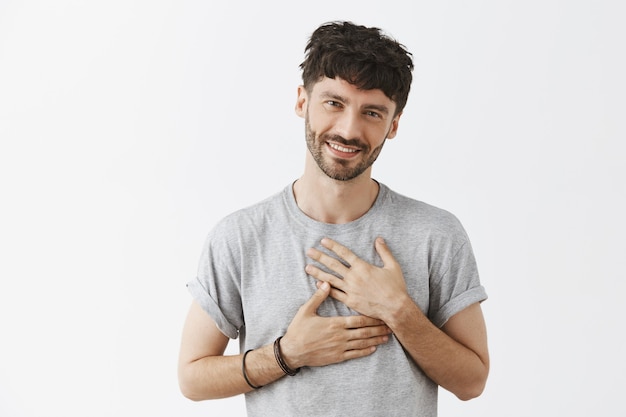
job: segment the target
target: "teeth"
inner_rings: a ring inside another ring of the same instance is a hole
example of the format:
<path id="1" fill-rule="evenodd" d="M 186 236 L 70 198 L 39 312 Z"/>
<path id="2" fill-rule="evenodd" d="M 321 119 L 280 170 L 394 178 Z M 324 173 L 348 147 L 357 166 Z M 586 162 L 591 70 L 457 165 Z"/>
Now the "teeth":
<path id="1" fill-rule="evenodd" d="M 345 148 L 339 145 L 331 143 L 329 143 L 329 146 L 332 148 L 341 152 L 352 153 L 357 152 L 357 150 L 353 149 Z"/>

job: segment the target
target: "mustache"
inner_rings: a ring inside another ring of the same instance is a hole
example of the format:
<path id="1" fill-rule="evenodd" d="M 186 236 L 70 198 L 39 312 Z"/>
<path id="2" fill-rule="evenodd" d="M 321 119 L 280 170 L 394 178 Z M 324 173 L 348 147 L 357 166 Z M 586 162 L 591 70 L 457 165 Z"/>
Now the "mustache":
<path id="1" fill-rule="evenodd" d="M 346 139 L 339 135 L 331 134 L 325 134 L 320 137 L 325 141 L 332 141 L 343 145 L 361 148 L 364 149 L 368 146 L 359 139 Z"/>

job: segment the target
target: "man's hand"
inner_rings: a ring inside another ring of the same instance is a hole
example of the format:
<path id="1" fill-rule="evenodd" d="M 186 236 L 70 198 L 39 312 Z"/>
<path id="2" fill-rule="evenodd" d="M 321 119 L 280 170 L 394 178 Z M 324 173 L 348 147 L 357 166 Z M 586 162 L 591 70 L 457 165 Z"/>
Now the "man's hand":
<path id="1" fill-rule="evenodd" d="M 489 359 L 485 326 L 479 303 L 475 303 L 451 317 L 442 329 L 435 327 L 408 295 L 403 275 L 400 267 L 381 237 L 376 239 L 375 247 L 383 262 L 383 267 L 377 267 L 362 260 L 347 248 L 332 240 L 326 238 L 320 243 L 345 263 L 316 249 L 307 250 L 307 255 L 329 269 L 333 274 L 325 272 L 313 265 L 307 265 L 306 272 L 321 282 L 333 286 L 329 295 L 364 315 L 382 320 L 393 330 L 394 335 L 420 368 L 435 382 L 464 400 L 476 397 L 484 388 L 489 369 Z"/>
<path id="2" fill-rule="evenodd" d="M 307 265 L 306 272 L 320 281 L 329 283 L 332 287 L 329 295 L 364 315 L 385 320 L 386 316 L 398 306 L 398 301 L 408 296 L 402 270 L 382 238 L 378 237 L 375 242 L 375 247 L 383 262 L 382 268 L 370 264 L 356 256 L 350 249 L 328 238 L 322 239 L 321 245 L 333 252 L 349 266 L 330 256 L 316 249 L 312 248 L 307 251 L 307 256 L 330 269 L 334 274 L 328 273 L 311 264 Z"/>
<path id="3" fill-rule="evenodd" d="M 289 367 L 293 369 L 305 366 L 323 366 L 369 355 L 376 351 L 376 346 L 389 341 L 390 329 L 380 320 L 365 316 L 348 316 L 322 317 L 317 314 L 317 309 L 328 296 L 330 291 L 330 284 L 322 283 L 310 299 L 302 305 L 289 326 L 285 335 L 281 340 L 281 351 Z"/>

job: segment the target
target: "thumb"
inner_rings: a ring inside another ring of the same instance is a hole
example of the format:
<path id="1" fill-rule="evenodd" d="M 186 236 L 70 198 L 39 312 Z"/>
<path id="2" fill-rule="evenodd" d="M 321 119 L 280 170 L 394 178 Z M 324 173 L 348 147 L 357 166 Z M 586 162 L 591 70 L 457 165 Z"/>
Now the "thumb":
<path id="1" fill-rule="evenodd" d="M 375 247 L 377 252 L 381 258 L 384 267 L 390 267 L 396 263 L 396 261 L 386 243 L 382 237 L 378 237 L 375 241 Z"/>
<path id="2" fill-rule="evenodd" d="M 311 313 L 315 313 L 324 300 L 329 296 L 330 290 L 330 285 L 326 282 L 322 282 L 318 287 L 318 288 L 308 301 L 306 302 L 304 306 L 307 311 Z"/>

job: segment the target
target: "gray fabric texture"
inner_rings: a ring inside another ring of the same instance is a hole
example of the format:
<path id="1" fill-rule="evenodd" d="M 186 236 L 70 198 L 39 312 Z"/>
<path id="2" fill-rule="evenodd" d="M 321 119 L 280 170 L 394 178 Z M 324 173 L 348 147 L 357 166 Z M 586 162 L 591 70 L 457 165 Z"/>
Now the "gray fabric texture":
<path id="1" fill-rule="evenodd" d="M 472 304 L 487 299 L 485 289 L 481 286 L 474 257 L 468 237 L 457 218 L 446 211 L 396 193 L 382 183 L 373 207 L 361 218 L 346 224 L 328 224 L 315 221 L 299 210 L 290 185 L 279 193 L 255 205 L 238 211 L 224 218 L 210 232 L 201 256 L 197 277 L 188 283 L 188 288 L 194 298 L 213 319 L 221 331 L 230 338 L 239 338 L 241 352 L 270 344 L 285 331 L 300 306 L 308 300 L 316 289 L 315 280 L 304 272 L 305 265 L 311 261 L 304 253 L 310 247 L 321 248 L 320 239 L 329 237 L 346 246 L 367 262 L 383 266 L 374 246 L 374 238 L 382 236 L 401 266 L 411 297 L 436 326 L 441 327 L 452 316 Z M 286 377 L 246 395 L 247 414 L 252 417 L 305 416 L 437 416 L 437 387 L 407 355 L 398 341 L 393 337 L 370 356 L 324 367 L 304 368 L 294 377 Z M 325 316 L 358 314 L 330 297 L 320 307 L 318 314 Z"/>

